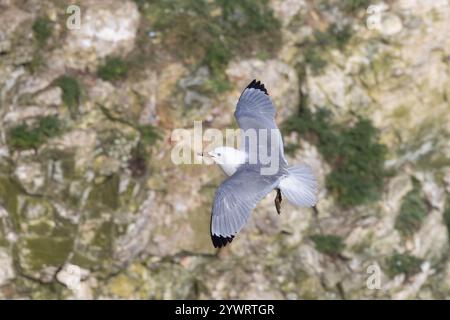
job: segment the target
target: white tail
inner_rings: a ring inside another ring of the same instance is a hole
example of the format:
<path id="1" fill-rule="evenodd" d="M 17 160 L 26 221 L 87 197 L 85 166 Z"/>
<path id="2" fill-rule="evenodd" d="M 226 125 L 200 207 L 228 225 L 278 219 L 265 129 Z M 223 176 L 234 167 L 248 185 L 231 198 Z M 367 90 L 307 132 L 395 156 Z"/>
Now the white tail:
<path id="1" fill-rule="evenodd" d="M 288 167 L 288 175 L 280 181 L 279 187 L 281 191 L 282 196 L 288 199 L 289 202 L 294 205 L 304 207 L 310 207 L 315 205 L 317 201 L 317 194 L 318 190 L 317 181 L 311 168 L 307 165 L 302 164 L 294 166 Z"/>

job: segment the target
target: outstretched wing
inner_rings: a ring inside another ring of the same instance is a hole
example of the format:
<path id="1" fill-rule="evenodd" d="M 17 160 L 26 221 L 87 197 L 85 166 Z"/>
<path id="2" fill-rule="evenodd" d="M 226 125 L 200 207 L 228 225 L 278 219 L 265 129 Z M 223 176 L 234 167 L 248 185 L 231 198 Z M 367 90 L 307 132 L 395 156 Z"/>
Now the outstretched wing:
<path id="1" fill-rule="evenodd" d="M 221 247 L 232 241 L 234 237 L 242 228 L 246 223 L 251 212 L 260 200 L 276 187 L 280 178 L 280 175 L 260 175 L 260 166 L 242 165 L 235 173 L 221 184 L 217 190 L 212 210 L 211 223 L 211 236 L 214 247 Z"/>
<path id="2" fill-rule="evenodd" d="M 243 91 L 238 101 L 234 115 L 239 125 L 242 130 L 253 129 L 276 129 L 277 127 L 275 121 L 276 110 L 272 102 L 264 85 L 259 81 L 253 80 Z"/>
<path id="3" fill-rule="evenodd" d="M 281 161 L 285 164 L 287 164 L 284 154 L 284 148 L 281 134 L 275 122 L 275 118 L 276 110 L 272 102 L 264 85 L 255 79 L 245 88 L 240 97 L 234 114 L 239 126 L 243 131 L 241 146 L 249 155 L 255 152 L 259 155 L 262 150 L 272 150 L 272 145 L 275 152 L 279 153 Z M 251 131 L 256 132 L 257 138 L 253 143 L 255 148 L 251 149 L 251 142 L 248 137 L 252 136 Z M 269 139 L 261 139 L 260 133 L 267 136 Z M 274 137 L 271 139 L 271 131 L 273 131 Z"/>

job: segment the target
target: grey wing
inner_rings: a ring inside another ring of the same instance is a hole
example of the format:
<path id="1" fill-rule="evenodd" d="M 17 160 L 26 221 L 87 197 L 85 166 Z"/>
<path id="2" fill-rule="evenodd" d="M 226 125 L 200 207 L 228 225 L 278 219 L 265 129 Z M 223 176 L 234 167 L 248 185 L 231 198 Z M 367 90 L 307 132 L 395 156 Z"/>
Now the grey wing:
<path id="1" fill-rule="evenodd" d="M 242 228 L 246 223 L 251 212 L 256 206 L 258 202 L 278 185 L 279 180 L 279 176 L 265 176 L 260 174 L 260 168 L 256 166 L 242 165 L 235 173 L 221 184 L 217 190 L 212 210 L 211 223 L 211 236 L 214 247 L 221 247 L 232 241 L 234 237 Z"/>
<path id="2" fill-rule="evenodd" d="M 283 162 L 287 164 L 284 154 L 284 148 L 281 134 L 275 122 L 275 118 L 276 110 L 268 93 L 264 85 L 259 81 L 253 80 L 243 91 L 238 101 L 235 113 L 234 114 L 239 126 L 243 131 L 241 146 L 248 154 L 251 154 L 248 137 L 252 135 L 250 131 L 255 130 L 257 135 L 257 143 L 258 149 L 252 149 L 258 154 L 263 147 L 266 150 L 271 150 L 271 145 L 273 145 L 275 149 L 280 155 Z M 258 133 L 263 131 L 266 130 L 268 139 L 262 142 L 258 134 Z M 275 136 L 276 141 L 272 141 L 271 136 L 272 129 Z"/>

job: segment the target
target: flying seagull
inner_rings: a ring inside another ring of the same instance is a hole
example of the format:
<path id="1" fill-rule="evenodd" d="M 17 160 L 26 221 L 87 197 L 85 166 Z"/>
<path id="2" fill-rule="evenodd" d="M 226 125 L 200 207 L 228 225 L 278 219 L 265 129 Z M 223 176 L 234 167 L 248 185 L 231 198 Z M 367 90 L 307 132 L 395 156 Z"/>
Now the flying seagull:
<path id="1" fill-rule="evenodd" d="M 263 198 L 274 189 L 277 191 L 275 202 L 276 211 L 280 213 L 282 196 L 295 206 L 310 207 L 315 205 L 317 200 L 317 184 L 316 179 L 310 167 L 304 164 L 289 167 L 284 154 L 284 148 L 280 132 L 275 122 L 275 108 L 264 85 L 255 79 L 245 88 L 240 97 L 234 114 L 240 128 L 245 132 L 249 130 L 275 132 L 274 137 L 263 139 L 258 136 L 255 148 L 244 141 L 239 150 L 229 147 L 218 147 L 207 154 L 218 164 L 228 177 L 217 189 L 212 210 L 210 230 L 213 246 L 220 248 L 231 242 L 235 236 L 245 225 L 252 211 Z M 271 156 L 276 157 L 278 166 L 272 174 L 262 174 L 262 170 L 266 165 L 261 162 L 262 151 L 272 150 Z M 256 161 L 249 161 L 256 154 Z"/>

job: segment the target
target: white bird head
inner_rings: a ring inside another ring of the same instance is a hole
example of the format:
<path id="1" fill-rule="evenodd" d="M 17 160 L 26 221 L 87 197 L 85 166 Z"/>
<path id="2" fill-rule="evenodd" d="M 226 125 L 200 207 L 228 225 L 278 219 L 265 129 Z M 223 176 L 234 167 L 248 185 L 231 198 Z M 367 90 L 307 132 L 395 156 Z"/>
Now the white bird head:
<path id="1" fill-rule="evenodd" d="M 223 146 L 225 147 L 218 147 L 207 153 L 214 162 L 218 164 L 223 170 L 226 174 L 230 176 L 236 171 L 239 166 L 245 162 L 246 158 L 245 152 L 235 149 L 231 147 Z"/>
<path id="2" fill-rule="evenodd" d="M 226 149 L 229 147 L 218 147 L 212 150 L 213 151 L 208 152 L 208 155 L 212 158 L 215 163 L 220 164 L 226 163 L 226 159 L 227 161 L 229 151 Z"/>

